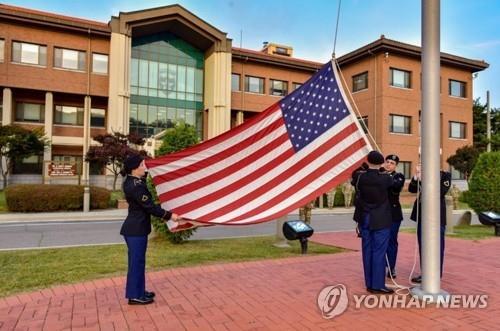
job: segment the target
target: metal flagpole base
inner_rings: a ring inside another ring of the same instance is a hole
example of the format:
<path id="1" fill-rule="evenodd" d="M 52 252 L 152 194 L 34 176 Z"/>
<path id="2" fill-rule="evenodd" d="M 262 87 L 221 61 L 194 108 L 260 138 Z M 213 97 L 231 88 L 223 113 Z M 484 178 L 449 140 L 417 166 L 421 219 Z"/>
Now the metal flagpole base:
<path id="1" fill-rule="evenodd" d="M 447 292 L 441 289 L 438 293 L 429 293 L 423 290 L 421 286 L 417 286 L 410 289 L 410 292 L 412 296 L 417 298 L 420 300 L 425 301 L 428 303 L 447 302 L 449 298 L 450 294 Z"/>

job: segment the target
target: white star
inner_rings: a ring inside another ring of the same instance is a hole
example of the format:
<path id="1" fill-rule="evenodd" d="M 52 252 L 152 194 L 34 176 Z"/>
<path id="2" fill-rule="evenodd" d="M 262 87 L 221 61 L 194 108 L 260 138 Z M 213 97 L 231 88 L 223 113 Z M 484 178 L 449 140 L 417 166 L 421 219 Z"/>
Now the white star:
<path id="1" fill-rule="evenodd" d="M 311 102 L 309 103 L 310 107 L 313 103 Z"/>
<path id="2" fill-rule="evenodd" d="M 316 116 L 316 114 L 317 113 L 313 112 L 313 116 Z"/>
<path id="3" fill-rule="evenodd" d="M 334 92 L 336 93 L 338 91 L 335 87 Z"/>
<path id="4" fill-rule="evenodd" d="M 304 139 L 307 141 L 310 139 L 307 137 Z"/>
<path id="5" fill-rule="evenodd" d="M 309 114 L 311 112 L 307 111 L 306 110 L 306 114 Z"/>
<path id="6" fill-rule="evenodd" d="M 321 99 L 322 97 L 322 95 L 319 95 L 318 98 Z"/>
<path id="7" fill-rule="evenodd" d="M 293 115 L 289 118 L 294 119 L 294 116 Z"/>
<path id="8" fill-rule="evenodd" d="M 314 97 L 316 97 L 316 94 L 314 93 L 311 95 Z"/>
<path id="9" fill-rule="evenodd" d="M 332 70 L 330 69 L 332 68 L 328 67 L 328 71 Z"/>
<path id="10" fill-rule="evenodd" d="M 333 120 L 336 120 L 337 118 L 338 117 L 334 117 Z"/>
<path id="11" fill-rule="evenodd" d="M 304 123 L 307 123 L 307 119 L 304 119 Z"/>
<path id="12" fill-rule="evenodd" d="M 327 91 L 330 91 L 332 89 L 329 87 L 328 86 Z"/>
<path id="13" fill-rule="evenodd" d="M 319 117 L 322 118 L 323 116 L 322 112 L 321 114 L 320 112 Z"/>
<path id="14" fill-rule="evenodd" d="M 310 95 L 310 92 L 307 92 L 306 95 Z"/>
<path id="15" fill-rule="evenodd" d="M 309 134 L 311 131 L 311 129 L 306 130 L 308 131 Z"/>
<path id="16" fill-rule="evenodd" d="M 299 109 L 301 110 L 298 112 L 302 113 L 303 111 L 303 109 Z"/>
<path id="17" fill-rule="evenodd" d="M 318 134 L 318 131 L 316 130 L 313 132 L 316 134 Z"/>
<path id="18" fill-rule="evenodd" d="M 292 132 L 291 137 L 294 138 L 294 134 Z"/>
<path id="19" fill-rule="evenodd" d="M 339 108 L 336 108 L 336 112 L 340 111 L 339 110 Z"/>
<path id="20" fill-rule="evenodd" d="M 301 94 L 304 94 L 304 91 L 302 89 Z"/>
<path id="21" fill-rule="evenodd" d="M 327 108 L 330 110 L 332 110 L 332 107 L 330 106 Z"/>
<path id="22" fill-rule="evenodd" d="M 299 99 L 301 98 L 297 99 L 297 103 L 298 102 L 302 101 Z"/>
<path id="23" fill-rule="evenodd" d="M 300 141 L 302 138 L 301 136 L 298 137 Z"/>
<path id="24" fill-rule="evenodd" d="M 304 128 L 301 128 L 301 131 L 304 131 Z"/>
<path id="25" fill-rule="evenodd" d="M 332 79 L 331 77 L 330 82 L 333 82 L 333 78 Z"/>
<path id="26" fill-rule="evenodd" d="M 346 109 L 343 109 L 343 113 L 346 113 Z"/>
<path id="27" fill-rule="evenodd" d="M 311 121 L 310 120 L 310 124 L 313 124 L 315 122 Z"/>
<path id="28" fill-rule="evenodd" d="M 321 90 L 324 90 L 324 86 L 323 87 L 322 85 Z"/>
<path id="29" fill-rule="evenodd" d="M 321 125 L 320 124 L 320 122 L 317 122 L 317 126 Z"/>
<path id="30" fill-rule="evenodd" d="M 296 99 L 293 97 L 290 99 L 293 101 Z"/>
<path id="31" fill-rule="evenodd" d="M 294 126 L 295 131 L 297 128 L 297 126 Z"/>
<path id="32" fill-rule="evenodd" d="M 315 107 L 318 108 L 319 106 L 319 104 L 316 104 Z"/>
<path id="33" fill-rule="evenodd" d="M 286 107 L 285 106 L 285 104 L 282 104 L 282 108 Z"/>
<path id="34" fill-rule="evenodd" d="M 326 118 L 329 119 L 330 117 L 330 115 L 327 115 Z"/>
<path id="35" fill-rule="evenodd" d="M 298 116 L 297 121 L 300 121 L 300 117 L 299 118 Z"/>
<path id="36" fill-rule="evenodd" d="M 299 144 L 296 144 L 297 149 L 299 146 Z"/>
<path id="37" fill-rule="evenodd" d="M 331 101 L 334 101 L 336 99 L 333 97 L 332 96 Z"/>
<path id="38" fill-rule="evenodd" d="M 338 99 L 338 103 L 341 103 L 343 101 L 340 99 Z"/>
<path id="39" fill-rule="evenodd" d="M 322 105 L 322 109 L 325 109 L 325 105 Z"/>
<path id="40" fill-rule="evenodd" d="M 319 88 L 320 85 L 318 84 L 317 83 L 316 88 Z"/>
<path id="41" fill-rule="evenodd" d="M 325 122 L 324 127 L 327 127 L 327 124 Z"/>

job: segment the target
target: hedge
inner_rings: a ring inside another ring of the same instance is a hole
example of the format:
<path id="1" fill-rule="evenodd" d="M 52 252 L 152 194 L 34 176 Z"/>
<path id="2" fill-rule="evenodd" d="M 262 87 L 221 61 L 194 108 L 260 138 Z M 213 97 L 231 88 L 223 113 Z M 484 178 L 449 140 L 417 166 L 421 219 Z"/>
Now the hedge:
<path id="1" fill-rule="evenodd" d="M 500 211 L 500 152 L 490 152 L 481 154 L 473 170 L 468 184 L 469 188 L 468 192 L 465 195 L 465 199 L 469 205 L 476 213 L 484 211 L 491 211 L 499 213 Z"/>
<path id="2" fill-rule="evenodd" d="M 5 190 L 5 198 L 8 209 L 13 212 L 45 212 L 58 211 L 83 210 L 83 200 L 84 186 L 72 185 L 21 184 L 8 186 Z M 103 209 L 108 208 L 110 197 L 110 191 L 103 188 L 90 186 L 90 209 Z"/>

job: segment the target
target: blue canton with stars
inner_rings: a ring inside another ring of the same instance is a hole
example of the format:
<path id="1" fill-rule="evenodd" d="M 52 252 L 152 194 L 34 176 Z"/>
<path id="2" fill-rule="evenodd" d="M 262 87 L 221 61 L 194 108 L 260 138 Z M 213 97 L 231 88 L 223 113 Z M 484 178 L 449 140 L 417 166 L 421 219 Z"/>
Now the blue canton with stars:
<path id="1" fill-rule="evenodd" d="M 349 115 L 346 104 L 342 97 L 339 87 L 334 75 L 331 62 L 327 62 L 318 72 L 299 88 L 281 100 L 280 104 L 284 120 L 290 140 L 296 152 L 297 152 L 306 146 L 335 125 L 344 118 Z"/>

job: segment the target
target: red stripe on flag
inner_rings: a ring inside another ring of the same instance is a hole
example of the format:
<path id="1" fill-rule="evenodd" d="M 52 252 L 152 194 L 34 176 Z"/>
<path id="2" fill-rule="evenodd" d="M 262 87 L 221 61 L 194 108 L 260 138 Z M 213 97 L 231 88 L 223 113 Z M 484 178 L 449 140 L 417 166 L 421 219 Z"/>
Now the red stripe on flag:
<path id="1" fill-rule="evenodd" d="M 181 151 L 171 154 L 166 155 L 153 159 L 146 160 L 146 165 L 148 169 L 166 165 L 178 160 L 208 149 L 225 141 L 232 139 L 239 134 L 262 121 L 267 117 L 272 116 L 277 111 L 282 111 L 279 107 L 279 101 L 262 112 L 240 125 L 215 137 L 193 146 L 187 148 Z"/>
<path id="2" fill-rule="evenodd" d="M 157 186 L 165 182 L 180 178 L 193 173 L 196 169 L 204 169 L 229 157 L 240 151 L 245 149 L 256 143 L 262 139 L 269 136 L 272 131 L 284 126 L 283 120 L 281 117 L 268 126 L 257 132 L 253 135 L 235 145 L 224 150 L 207 158 L 194 163 L 182 168 L 161 175 L 157 175 L 153 180 L 154 184 Z M 184 188 L 179 195 L 180 190 L 176 189 L 173 194 L 176 196 L 184 194 Z M 164 194 L 169 192 L 164 192 L 161 196 L 161 201 L 168 201 L 163 199 Z"/>
<path id="3" fill-rule="evenodd" d="M 278 204 L 285 200 L 291 195 L 297 192 L 315 179 L 321 176 L 327 171 L 346 159 L 361 148 L 366 145 L 365 140 L 361 138 L 341 152 L 317 169 L 281 193 L 262 204 L 258 207 L 232 220 L 224 223 L 231 223 L 245 219 L 256 215 Z M 309 195 L 316 196 L 324 192 L 317 190 Z M 302 198 L 302 200 L 308 201 Z"/>
<path id="4" fill-rule="evenodd" d="M 258 150 L 237 162 L 210 175 L 201 179 L 186 185 L 181 188 L 162 193 L 159 197 L 161 201 L 168 201 L 207 186 L 213 183 L 223 179 L 236 172 L 258 159 L 262 157 L 288 140 L 288 136 L 286 133 L 272 141 Z M 292 150 L 284 152 L 290 157 L 293 155 L 293 151 Z M 281 157 L 280 161 L 272 160 L 267 164 L 285 161 Z M 254 173 L 258 170 L 262 170 L 266 167 L 261 167 L 260 169 L 256 169 L 252 172 Z M 175 211 L 180 214 L 181 210 L 177 211 L 178 206 Z M 194 206 L 201 200 L 196 200 Z"/>
<path id="5" fill-rule="evenodd" d="M 270 190 L 281 183 L 286 181 L 292 175 L 304 168 L 314 160 L 319 157 L 331 148 L 357 130 L 356 124 L 352 123 L 320 146 L 315 150 L 310 152 L 307 158 L 302 159 L 270 181 L 259 187 L 237 200 L 232 202 L 225 206 L 207 214 L 206 214 L 199 218 L 201 220 L 217 219 L 219 217 L 239 207 L 248 201 L 252 201 L 258 197 L 263 195 Z"/>

